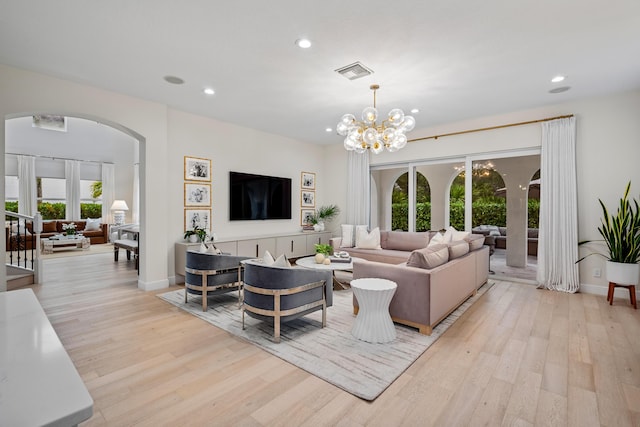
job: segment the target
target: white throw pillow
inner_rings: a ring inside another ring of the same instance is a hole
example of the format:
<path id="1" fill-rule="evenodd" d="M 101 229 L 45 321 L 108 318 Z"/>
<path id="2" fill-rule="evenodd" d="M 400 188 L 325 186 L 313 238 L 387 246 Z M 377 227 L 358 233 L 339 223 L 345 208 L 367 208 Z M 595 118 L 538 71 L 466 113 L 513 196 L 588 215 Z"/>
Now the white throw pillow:
<path id="1" fill-rule="evenodd" d="M 217 254 L 221 254 L 220 248 L 219 250 L 214 244 L 209 244 L 207 250 L 208 253 Z"/>
<path id="2" fill-rule="evenodd" d="M 365 226 L 358 226 L 356 230 L 356 248 L 365 249 L 381 249 L 380 242 L 380 231 L 378 227 L 377 227 L 370 232 L 367 232 Z"/>
<path id="3" fill-rule="evenodd" d="M 340 247 L 350 248 L 354 246 L 354 226 L 349 224 L 342 224 L 341 226 L 342 234 Z"/>
<path id="4" fill-rule="evenodd" d="M 265 252 L 263 256 L 263 260 L 265 265 L 273 265 L 275 261 L 271 253 L 267 250 L 265 250 Z"/>
<path id="5" fill-rule="evenodd" d="M 444 235 L 441 233 L 439 232 L 435 234 L 430 240 L 427 247 L 432 247 L 436 245 L 442 244 L 446 243 L 444 241 Z"/>
<path id="6" fill-rule="evenodd" d="M 454 241 L 465 240 L 470 234 L 470 232 L 462 231 L 453 231 L 452 236 L 452 241 Z"/>
<path id="7" fill-rule="evenodd" d="M 23 219 L 19 219 L 17 223 L 13 223 L 12 228 L 12 232 L 13 234 L 17 234 L 19 230 L 21 235 L 26 236 L 32 235 L 31 234 L 28 229 L 26 229 L 25 223 Z"/>
<path id="8" fill-rule="evenodd" d="M 447 228 L 444 234 L 444 242 L 442 243 L 448 243 L 452 241 L 453 241 L 453 236 L 455 231 L 456 233 L 456 229 L 453 227 L 451 226 Z"/>
<path id="9" fill-rule="evenodd" d="M 276 258 L 272 265 L 272 266 L 281 267 L 291 267 L 290 263 L 284 254 L 282 254 Z"/>
<path id="10" fill-rule="evenodd" d="M 206 245 L 205 244 L 201 242 L 199 249 L 199 252 L 204 253 L 206 253 L 208 249 Z"/>
<path id="11" fill-rule="evenodd" d="M 94 219 L 88 218 L 87 217 L 85 226 L 84 231 L 99 231 L 101 227 L 101 218 Z"/>

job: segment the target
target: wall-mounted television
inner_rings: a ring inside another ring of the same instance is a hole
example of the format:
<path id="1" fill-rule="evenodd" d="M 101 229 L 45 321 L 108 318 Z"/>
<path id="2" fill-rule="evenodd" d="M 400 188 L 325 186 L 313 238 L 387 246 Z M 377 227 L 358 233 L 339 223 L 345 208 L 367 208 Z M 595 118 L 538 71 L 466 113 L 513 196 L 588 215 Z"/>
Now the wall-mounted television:
<path id="1" fill-rule="evenodd" d="M 230 171 L 229 178 L 230 185 L 229 192 L 230 196 L 229 213 L 229 221 L 250 220 L 285 219 L 291 219 L 291 179 L 279 177 L 259 175 Z"/>

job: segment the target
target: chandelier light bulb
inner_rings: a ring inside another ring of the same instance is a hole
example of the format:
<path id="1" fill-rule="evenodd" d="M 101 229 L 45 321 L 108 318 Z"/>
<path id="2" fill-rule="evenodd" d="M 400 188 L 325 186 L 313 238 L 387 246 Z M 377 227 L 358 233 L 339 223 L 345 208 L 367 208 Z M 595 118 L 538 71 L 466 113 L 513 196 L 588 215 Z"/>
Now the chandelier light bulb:
<path id="1" fill-rule="evenodd" d="M 336 127 L 337 134 L 345 137 L 344 142 L 345 150 L 363 153 L 370 149 L 375 155 L 383 151 L 394 152 L 406 146 L 408 140 L 405 133 L 414 129 L 416 123 L 414 117 L 405 115 L 401 109 L 397 108 L 391 110 L 385 120 L 377 124 L 378 112 L 376 108 L 376 90 L 380 87 L 374 84 L 370 88 L 374 93 L 374 99 L 373 106 L 365 108 L 362 113 L 362 122 L 357 121 L 353 114 L 347 114 L 343 115 Z"/>

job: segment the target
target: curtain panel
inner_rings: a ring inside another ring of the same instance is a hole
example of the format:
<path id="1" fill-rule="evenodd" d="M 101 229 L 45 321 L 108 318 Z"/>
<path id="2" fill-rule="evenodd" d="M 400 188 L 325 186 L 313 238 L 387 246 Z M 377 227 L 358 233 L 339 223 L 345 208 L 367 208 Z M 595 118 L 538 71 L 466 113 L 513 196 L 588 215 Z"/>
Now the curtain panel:
<path id="1" fill-rule="evenodd" d="M 348 164 L 347 167 L 347 191 L 346 220 L 346 224 L 369 224 L 370 216 L 370 190 L 369 151 L 359 154 L 353 151 L 349 151 L 347 157 Z"/>
<path id="2" fill-rule="evenodd" d="M 66 194 L 66 204 L 65 219 L 73 221 L 76 220 L 80 220 L 80 162 L 75 160 L 65 160 L 65 172 Z"/>
<path id="3" fill-rule="evenodd" d="M 34 216 L 37 211 L 37 189 L 35 167 L 35 157 L 31 156 L 17 155 L 18 169 L 18 213 Z"/>
<path id="4" fill-rule="evenodd" d="M 571 293 L 577 292 L 579 288 L 579 270 L 576 264 L 578 257 L 577 189 L 576 166 L 576 136 L 575 117 L 542 123 L 541 180 L 540 214 L 539 221 L 539 245 L 537 279 L 539 287 Z"/>
<path id="5" fill-rule="evenodd" d="M 113 215 L 110 209 L 115 199 L 115 164 L 102 163 L 101 171 L 102 187 L 102 223 L 113 224 L 114 222 Z"/>

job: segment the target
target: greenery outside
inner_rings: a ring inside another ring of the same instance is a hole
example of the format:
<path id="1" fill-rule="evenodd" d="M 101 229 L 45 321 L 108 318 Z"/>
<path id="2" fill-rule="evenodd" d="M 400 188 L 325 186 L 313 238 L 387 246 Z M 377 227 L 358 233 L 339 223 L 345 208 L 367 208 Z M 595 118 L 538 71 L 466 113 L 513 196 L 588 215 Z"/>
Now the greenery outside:
<path id="1" fill-rule="evenodd" d="M 42 216 L 43 220 L 65 219 L 66 203 L 55 203 L 43 202 L 38 205 L 38 210 Z M 80 207 L 81 209 L 81 219 L 92 218 L 98 218 L 102 217 L 102 205 L 95 203 L 81 203 Z M 18 201 L 5 201 L 5 211 L 18 213 Z"/>
<path id="2" fill-rule="evenodd" d="M 484 224 L 506 227 L 506 199 L 496 195 L 496 190 L 505 186 L 501 176 L 495 170 L 484 167 L 473 169 L 472 194 L 472 228 Z M 408 230 L 408 173 L 404 173 L 397 179 L 392 196 L 392 230 Z M 431 216 L 430 190 L 427 180 L 422 174 L 418 173 L 416 189 L 416 231 L 423 231 L 431 230 Z M 465 215 L 464 202 L 465 204 L 464 170 L 453 181 L 450 192 L 450 224 L 458 230 L 464 230 Z M 538 228 L 539 210 L 539 199 L 528 199 L 528 228 Z M 533 180 L 539 178 L 539 171 L 532 178 Z"/>

